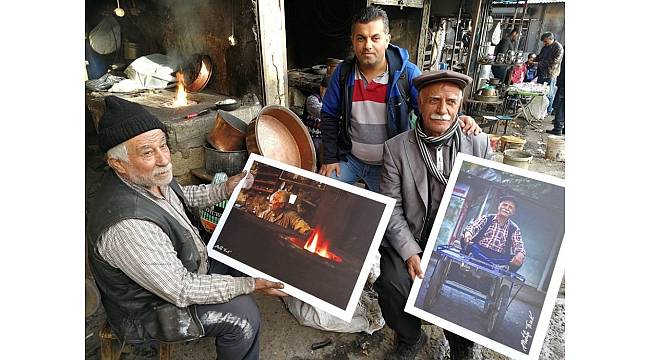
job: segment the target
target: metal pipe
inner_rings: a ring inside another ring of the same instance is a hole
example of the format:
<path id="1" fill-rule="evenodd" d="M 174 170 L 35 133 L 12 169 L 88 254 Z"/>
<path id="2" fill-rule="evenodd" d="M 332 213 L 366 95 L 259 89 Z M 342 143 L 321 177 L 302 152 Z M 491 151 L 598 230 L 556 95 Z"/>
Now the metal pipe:
<path id="1" fill-rule="evenodd" d="M 460 22 L 461 16 L 464 0 L 461 0 L 460 3 L 458 15 L 456 28 L 455 31 L 453 43 L 451 57 L 451 64 L 449 64 L 449 70 L 453 70 L 454 57 L 455 53 L 456 44 L 456 40 L 458 36 L 458 32 L 460 27 Z"/>
<path id="2" fill-rule="evenodd" d="M 520 36 L 518 36 L 516 43 L 515 48 L 518 52 L 521 38 L 521 32 L 523 32 L 523 28 L 524 20 L 526 16 L 528 1 L 529 0 L 525 0 L 525 2 L 522 17 L 522 25 L 520 29 Z M 530 27 L 530 20 L 529 18 L 528 28 L 527 26 L 526 35 L 526 40 L 525 45 L 527 44 L 528 35 Z"/>
<path id="3" fill-rule="evenodd" d="M 487 23 L 487 19 L 490 14 L 490 8 L 492 4 L 488 0 L 483 7 L 481 16 L 482 20 L 481 32 L 479 35 L 479 50 L 482 44 L 486 43 L 488 32 Z M 474 74 L 473 79 L 475 80 L 472 86 L 474 89 L 474 91 L 478 90 L 479 83 L 478 79 L 480 72 L 480 65 L 478 65 L 478 59 L 477 64 L 474 70 Z M 492 42 L 490 39 L 490 45 Z M 479 55 L 477 52 L 477 58 Z"/>
<path id="4" fill-rule="evenodd" d="M 472 23 L 474 27 L 474 31 L 472 31 L 472 35 L 470 40 L 469 47 L 468 56 L 466 64 L 465 74 L 469 75 L 469 69 L 471 64 L 472 58 L 474 51 L 475 39 L 481 12 L 482 0 L 478 0 L 475 11 L 474 16 Z"/>
<path id="5" fill-rule="evenodd" d="M 519 2 L 519 0 L 518 0 L 515 2 L 515 6 L 513 16 L 511 29 L 515 29 L 516 27 L 517 13 Z M 511 35 L 508 32 L 507 36 Z"/>

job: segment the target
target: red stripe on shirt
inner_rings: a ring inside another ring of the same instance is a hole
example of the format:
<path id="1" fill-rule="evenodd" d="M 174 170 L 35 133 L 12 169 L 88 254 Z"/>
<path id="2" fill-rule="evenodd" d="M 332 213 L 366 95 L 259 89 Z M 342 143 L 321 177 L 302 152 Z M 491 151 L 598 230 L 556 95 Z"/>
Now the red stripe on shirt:
<path id="1" fill-rule="evenodd" d="M 386 103 L 387 84 L 383 84 L 372 81 L 365 86 L 364 80 L 360 79 L 354 80 L 354 88 L 352 100 L 353 102 L 362 101 L 369 101 L 381 103 Z"/>

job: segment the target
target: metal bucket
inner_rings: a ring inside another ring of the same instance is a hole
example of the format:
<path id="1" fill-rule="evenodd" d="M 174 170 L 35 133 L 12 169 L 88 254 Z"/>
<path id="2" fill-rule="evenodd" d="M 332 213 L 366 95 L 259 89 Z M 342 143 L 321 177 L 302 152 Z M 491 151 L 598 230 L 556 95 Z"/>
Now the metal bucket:
<path id="1" fill-rule="evenodd" d="M 229 176 L 236 175 L 242 171 L 248 159 L 248 153 L 246 150 L 234 151 L 223 151 L 217 150 L 209 146 L 204 145 L 205 155 L 205 167 L 208 172 L 212 174 L 220 172 L 224 172 Z"/>
<path id="2" fill-rule="evenodd" d="M 557 161 L 565 161 L 565 140 L 564 136 L 548 135 L 548 141 L 545 156 L 546 159 Z"/>
<path id="3" fill-rule="evenodd" d="M 509 165 L 524 169 L 528 169 L 530 164 L 533 157 L 531 154 L 525 151 L 517 150 L 513 149 L 509 149 L 504 151 L 503 163 Z"/>
<path id="4" fill-rule="evenodd" d="M 130 42 L 125 42 L 124 45 L 124 58 L 127 60 L 134 60 L 138 58 L 140 54 L 140 49 L 139 44 Z"/>

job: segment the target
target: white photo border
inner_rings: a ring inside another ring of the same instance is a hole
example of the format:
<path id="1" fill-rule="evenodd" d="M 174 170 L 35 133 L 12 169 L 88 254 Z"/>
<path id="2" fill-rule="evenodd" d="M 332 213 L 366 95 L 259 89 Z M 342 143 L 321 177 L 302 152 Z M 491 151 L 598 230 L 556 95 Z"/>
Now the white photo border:
<path id="1" fill-rule="evenodd" d="M 243 170 L 250 171 L 253 163 L 257 162 L 275 167 L 324 184 L 379 202 L 385 205 L 381 218 L 349 300 L 345 309 L 341 308 L 283 282 L 284 286 L 283 291 L 290 295 L 331 314 L 345 321 L 350 322 L 372 265 L 372 256 L 368 256 L 378 250 L 395 204 L 395 199 L 352 185 L 274 160 L 257 154 L 251 153 Z M 250 276 L 262 278 L 273 281 L 282 281 L 215 250 L 214 246 L 218 238 L 242 188 L 244 182 L 240 182 L 234 190 L 207 246 L 209 256 L 237 270 L 244 272 Z"/>
<path id="2" fill-rule="evenodd" d="M 423 280 L 416 277 L 407 300 L 405 311 L 430 323 L 437 325 L 475 342 L 492 349 L 514 359 L 521 360 L 529 360 L 538 359 L 554 307 L 564 271 L 565 246 L 563 237 L 545 298 L 528 355 L 478 333 L 469 330 L 452 322 L 415 307 L 415 302 Z M 421 264 L 428 266 L 443 221 L 462 165 L 466 162 L 480 165 L 490 168 L 533 179 L 554 185 L 565 187 L 563 179 L 481 158 L 459 152 L 457 156 L 446 188 L 426 246 L 423 253 Z M 428 269 L 424 268 L 423 273 Z M 544 330 L 543 334 L 540 330 Z"/>

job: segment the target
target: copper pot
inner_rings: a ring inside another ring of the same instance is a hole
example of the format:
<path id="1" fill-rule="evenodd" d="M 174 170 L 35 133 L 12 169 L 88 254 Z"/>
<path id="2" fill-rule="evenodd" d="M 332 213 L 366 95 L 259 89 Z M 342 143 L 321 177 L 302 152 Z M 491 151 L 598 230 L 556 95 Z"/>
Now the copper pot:
<path id="1" fill-rule="evenodd" d="M 290 110 L 284 107 L 276 105 L 268 105 L 263 108 L 255 119 L 248 124 L 246 138 L 246 146 L 249 152 L 258 154 L 294 166 L 310 171 L 316 171 L 316 156 L 313 143 L 307 129 L 299 118 Z"/>
<path id="2" fill-rule="evenodd" d="M 208 143 L 217 150 L 224 151 L 233 151 L 246 150 L 246 138 L 247 126 L 244 121 L 225 111 L 221 110 L 217 110 L 217 114 L 215 118 L 215 124 L 212 130 L 206 137 Z"/>
<path id="3" fill-rule="evenodd" d="M 212 72 L 212 63 L 210 57 L 207 55 L 194 54 L 192 57 L 190 62 L 184 70 L 185 82 L 187 85 L 188 92 L 198 92 L 206 87 L 210 79 Z"/>

